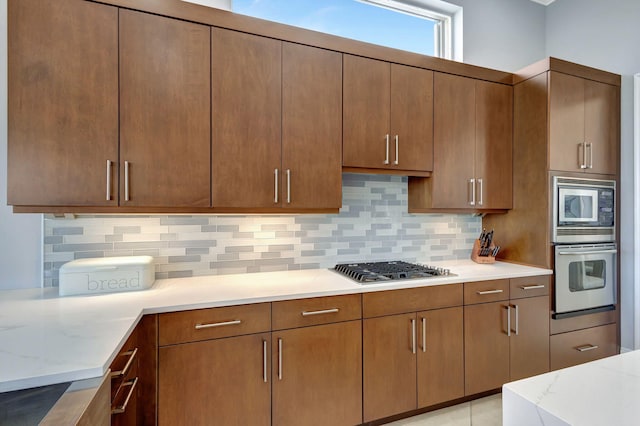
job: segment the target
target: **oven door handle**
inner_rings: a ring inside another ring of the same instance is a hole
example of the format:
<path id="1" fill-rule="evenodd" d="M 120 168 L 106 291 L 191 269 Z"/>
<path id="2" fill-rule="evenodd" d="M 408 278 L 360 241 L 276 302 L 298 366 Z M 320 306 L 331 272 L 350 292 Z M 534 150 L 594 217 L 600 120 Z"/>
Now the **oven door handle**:
<path id="1" fill-rule="evenodd" d="M 585 251 L 569 252 L 567 251 L 563 252 L 561 251 L 556 254 L 563 255 L 581 255 L 602 254 L 616 254 L 618 250 L 599 250 L 597 251 Z"/>

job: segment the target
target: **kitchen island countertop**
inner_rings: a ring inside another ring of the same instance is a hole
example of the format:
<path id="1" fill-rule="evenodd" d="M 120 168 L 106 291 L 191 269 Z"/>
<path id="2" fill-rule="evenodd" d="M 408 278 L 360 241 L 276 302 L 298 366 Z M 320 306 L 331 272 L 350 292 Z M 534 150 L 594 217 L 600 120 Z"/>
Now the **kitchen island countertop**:
<path id="1" fill-rule="evenodd" d="M 102 376 L 142 316 L 147 314 L 325 296 L 509 278 L 552 274 L 551 270 L 503 262 L 482 266 L 469 260 L 452 261 L 432 262 L 435 266 L 449 268 L 454 275 L 439 277 L 361 285 L 330 270 L 325 269 L 195 277 L 157 280 L 152 288 L 144 291 L 86 296 L 58 297 L 57 288 L 0 291 L 0 392 L 5 392 Z"/>
<path id="2" fill-rule="evenodd" d="M 503 387 L 503 426 L 564 426 L 568 425 L 591 426 L 601 426 L 605 425 L 626 426 L 638 425 L 640 421 L 640 406 L 638 399 L 640 392 L 640 351 L 633 351 L 506 384 Z"/>

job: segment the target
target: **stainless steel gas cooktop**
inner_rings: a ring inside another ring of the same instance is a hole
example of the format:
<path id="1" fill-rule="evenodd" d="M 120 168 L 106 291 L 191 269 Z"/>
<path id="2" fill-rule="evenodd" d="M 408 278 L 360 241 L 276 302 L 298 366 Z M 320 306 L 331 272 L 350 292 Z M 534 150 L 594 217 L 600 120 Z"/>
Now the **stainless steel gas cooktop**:
<path id="1" fill-rule="evenodd" d="M 430 266 L 410 263 L 402 261 L 389 261 L 387 262 L 355 263 L 337 264 L 334 269 L 337 272 L 348 277 L 357 282 L 362 284 L 397 280 L 420 279 L 435 277 L 454 275 L 447 269 Z"/>

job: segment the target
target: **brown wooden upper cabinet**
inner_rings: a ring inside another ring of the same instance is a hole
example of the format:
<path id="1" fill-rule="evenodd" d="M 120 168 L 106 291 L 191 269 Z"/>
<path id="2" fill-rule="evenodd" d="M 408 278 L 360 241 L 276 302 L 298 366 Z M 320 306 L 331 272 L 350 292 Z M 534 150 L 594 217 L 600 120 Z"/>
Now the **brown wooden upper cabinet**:
<path id="1" fill-rule="evenodd" d="M 341 205 L 341 104 L 342 98 L 341 75 L 342 59 L 340 53 L 218 28 L 212 28 L 212 201 L 214 207 L 231 208 L 315 208 L 338 209 Z"/>
<path id="2" fill-rule="evenodd" d="M 133 206 L 210 207 L 210 96 L 210 66 L 209 62 L 210 42 L 210 27 L 143 13 L 120 9 L 120 206 Z"/>
<path id="3" fill-rule="evenodd" d="M 433 169 L 433 72 L 427 70 L 344 54 L 344 87 L 343 166 L 349 170 L 373 172 L 372 169 L 403 171 L 416 175 L 427 174 Z"/>
<path id="4" fill-rule="evenodd" d="M 468 210 L 503 210 L 512 208 L 512 142 L 513 92 L 511 86 L 441 73 L 434 74 L 434 166 L 432 178 L 409 178 L 409 210 L 415 212 L 434 210 L 463 211 Z"/>
<path id="5" fill-rule="evenodd" d="M 70 0 L 49 1 L 35 0 L 9 0 L 8 5 L 8 203 L 13 205 L 36 206 L 116 206 L 118 202 L 112 191 L 117 188 L 116 172 L 111 177 L 107 161 L 118 162 L 118 8 L 95 3 Z"/>
<path id="6" fill-rule="evenodd" d="M 618 147 L 618 125 L 619 109 L 618 88 L 612 85 L 554 71 L 549 71 L 550 109 L 549 113 L 550 125 L 550 169 L 554 170 L 615 175 L 617 171 Z"/>

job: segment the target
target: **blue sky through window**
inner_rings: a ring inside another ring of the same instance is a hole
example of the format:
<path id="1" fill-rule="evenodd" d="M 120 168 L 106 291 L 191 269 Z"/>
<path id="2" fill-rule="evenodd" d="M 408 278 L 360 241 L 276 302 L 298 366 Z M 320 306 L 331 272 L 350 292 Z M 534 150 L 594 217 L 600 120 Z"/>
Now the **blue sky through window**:
<path id="1" fill-rule="evenodd" d="M 434 52 L 433 29 L 434 21 L 408 14 L 394 11 L 355 0 L 232 0 L 232 8 L 234 12 L 259 18 L 371 43 L 433 56 Z"/>

